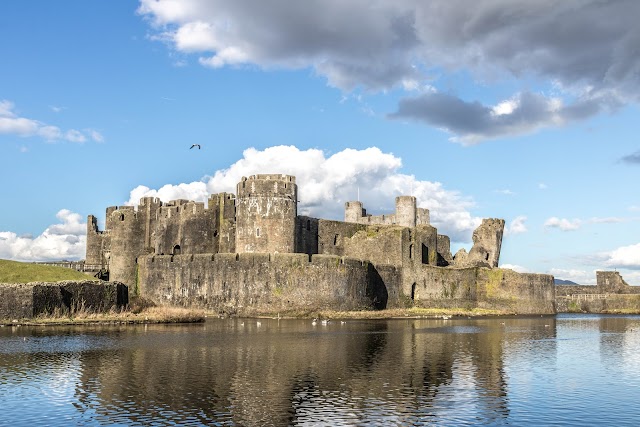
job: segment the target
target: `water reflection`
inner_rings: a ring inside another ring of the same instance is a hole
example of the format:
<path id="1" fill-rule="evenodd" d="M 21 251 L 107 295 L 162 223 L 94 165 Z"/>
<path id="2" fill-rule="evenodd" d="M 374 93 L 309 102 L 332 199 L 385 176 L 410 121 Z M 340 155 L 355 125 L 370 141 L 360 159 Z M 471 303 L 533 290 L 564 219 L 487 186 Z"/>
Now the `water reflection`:
<path id="1" fill-rule="evenodd" d="M 611 407 L 638 398 L 627 390 L 638 385 L 639 319 L 634 317 L 567 316 L 556 318 L 460 319 L 444 320 L 334 321 L 324 325 L 304 320 L 215 319 L 200 325 L 172 325 L 22 328 L 0 329 L 0 398 L 10 408 L 2 417 L 16 425 L 120 424 L 127 425 L 239 425 L 243 426 L 320 425 L 574 425 L 576 421 L 596 421 L 584 399 L 589 398 Z M 606 400 L 598 395 L 604 385 L 617 392 L 626 389 L 627 398 Z M 638 409 L 617 412 L 618 425 L 640 414 Z M 575 417 L 576 407 L 583 412 Z"/>

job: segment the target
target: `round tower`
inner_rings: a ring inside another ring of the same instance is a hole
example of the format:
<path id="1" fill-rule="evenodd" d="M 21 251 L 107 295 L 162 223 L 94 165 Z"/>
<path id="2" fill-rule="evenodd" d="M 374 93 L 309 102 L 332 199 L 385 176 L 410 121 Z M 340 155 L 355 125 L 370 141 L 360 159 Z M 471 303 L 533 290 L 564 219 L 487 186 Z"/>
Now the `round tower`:
<path id="1" fill-rule="evenodd" d="M 236 212 L 236 252 L 241 253 L 246 252 L 293 253 L 295 249 L 295 225 L 297 214 L 297 187 L 294 176 L 275 174 L 262 174 L 243 178 L 237 185 Z"/>
<path id="2" fill-rule="evenodd" d="M 416 227 L 416 198 L 412 196 L 397 196 L 396 199 L 396 224 L 407 227 Z"/>
<path id="3" fill-rule="evenodd" d="M 358 223 L 363 216 L 364 216 L 363 211 L 363 206 L 362 202 L 358 201 L 350 201 L 345 203 L 345 222 L 354 223 Z"/>
<path id="4" fill-rule="evenodd" d="M 109 267 L 109 276 L 110 280 L 121 282 L 129 286 L 129 291 L 134 292 L 136 284 L 137 257 L 144 253 L 144 229 L 140 221 L 137 216 L 137 213 L 132 206 L 122 206 L 115 209 L 107 210 L 107 215 L 106 222 L 109 228 L 111 239 L 111 248 Z"/>

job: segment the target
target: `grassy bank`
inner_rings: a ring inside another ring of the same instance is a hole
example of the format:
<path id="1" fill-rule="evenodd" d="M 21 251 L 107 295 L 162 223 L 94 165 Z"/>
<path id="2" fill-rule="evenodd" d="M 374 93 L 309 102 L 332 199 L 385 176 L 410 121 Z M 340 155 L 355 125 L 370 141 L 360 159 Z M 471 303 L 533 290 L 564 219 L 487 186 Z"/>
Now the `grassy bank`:
<path id="1" fill-rule="evenodd" d="M 397 308 L 381 310 L 335 311 L 337 310 L 299 310 L 275 313 L 273 312 L 249 312 L 238 314 L 242 317 L 288 318 L 346 319 L 383 319 L 406 318 L 419 318 L 468 317 L 501 316 L 511 316 L 517 314 L 510 311 L 496 310 L 492 310 L 477 308 L 470 309 L 460 308 L 425 308 L 413 307 L 411 308 Z"/>
<path id="2" fill-rule="evenodd" d="M 105 324 L 132 324 L 155 323 L 194 323 L 203 322 L 206 317 L 204 311 L 184 308 L 159 307 L 146 304 L 141 305 L 134 301 L 133 305 L 120 310 L 113 310 L 103 313 L 95 313 L 81 309 L 65 313 L 57 312 L 28 319 L 0 319 L 0 325 L 32 325 Z"/>
<path id="3" fill-rule="evenodd" d="M 92 277 L 72 269 L 61 267 L 43 265 L 21 262 L 5 260 L 0 259 L 0 283 L 26 283 L 39 281 L 40 282 L 54 282 L 66 280 L 86 280 Z"/>

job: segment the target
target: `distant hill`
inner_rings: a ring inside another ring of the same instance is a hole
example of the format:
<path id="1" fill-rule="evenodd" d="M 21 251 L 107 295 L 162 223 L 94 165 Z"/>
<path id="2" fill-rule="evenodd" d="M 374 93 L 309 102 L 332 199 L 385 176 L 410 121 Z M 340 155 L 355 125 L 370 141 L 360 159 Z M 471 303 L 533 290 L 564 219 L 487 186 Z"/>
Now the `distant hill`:
<path id="1" fill-rule="evenodd" d="M 86 274 L 69 268 L 41 265 L 30 263 L 5 260 L 0 259 L 0 283 L 14 283 L 43 282 L 51 282 L 67 280 L 92 280 L 94 278 Z"/>
<path id="2" fill-rule="evenodd" d="M 555 285 L 579 285 L 579 284 L 569 280 L 558 279 L 554 279 Z"/>

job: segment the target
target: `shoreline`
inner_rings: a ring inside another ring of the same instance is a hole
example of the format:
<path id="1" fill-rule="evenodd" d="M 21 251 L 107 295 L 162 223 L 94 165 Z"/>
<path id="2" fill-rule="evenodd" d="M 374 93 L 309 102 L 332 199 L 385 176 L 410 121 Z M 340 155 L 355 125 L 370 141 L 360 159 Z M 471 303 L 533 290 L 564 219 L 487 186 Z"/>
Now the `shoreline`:
<path id="1" fill-rule="evenodd" d="M 27 319 L 0 319 L 0 327 L 16 326 L 118 325 L 203 323 L 209 318 L 227 319 L 231 318 L 254 319 L 280 319 L 284 320 L 301 319 L 334 320 L 390 320 L 413 319 L 440 319 L 444 320 L 457 319 L 463 319 L 524 317 L 553 317 L 563 313 L 547 314 L 523 314 L 498 310 L 480 309 L 469 310 L 465 309 L 413 308 L 352 311 L 324 310 L 316 310 L 285 312 L 248 312 L 228 314 L 183 308 L 167 307 L 154 307 L 139 312 L 81 313 L 74 316 L 66 316 L 57 314 Z M 572 314 L 638 315 L 639 311 L 615 310 L 600 312 L 566 312 Z"/>

